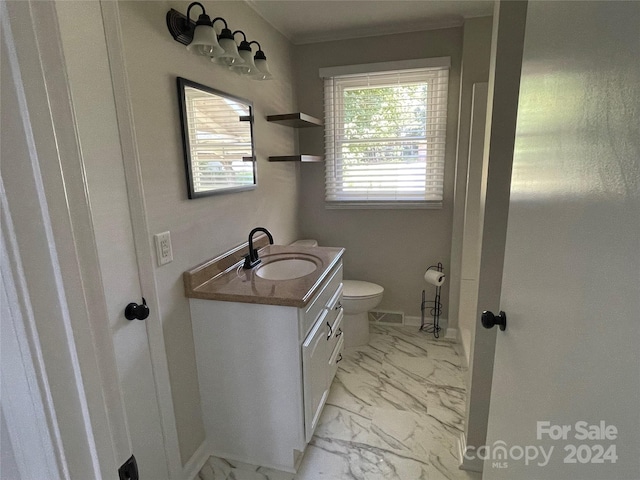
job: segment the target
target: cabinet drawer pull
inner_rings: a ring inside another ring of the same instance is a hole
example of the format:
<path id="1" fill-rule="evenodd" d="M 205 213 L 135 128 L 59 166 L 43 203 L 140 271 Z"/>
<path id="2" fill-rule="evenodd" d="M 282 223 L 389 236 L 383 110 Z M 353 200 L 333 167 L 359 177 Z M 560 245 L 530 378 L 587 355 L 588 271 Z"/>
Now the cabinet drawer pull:
<path id="1" fill-rule="evenodd" d="M 338 328 L 338 331 L 337 331 L 335 336 L 336 338 L 340 337 L 343 333 L 342 329 L 340 328 Z"/>
<path id="2" fill-rule="evenodd" d="M 340 352 L 336 361 L 336 364 L 343 360 L 343 358 L 341 353 Z"/>
<path id="3" fill-rule="evenodd" d="M 327 341 L 328 339 L 329 341 L 333 334 L 333 331 L 331 326 L 328 320 L 326 323 L 327 327 L 328 325 L 329 331 L 329 332 L 327 336 Z"/>
<path id="4" fill-rule="evenodd" d="M 339 310 L 343 307 L 342 306 L 341 302 L 338 302 L 334 308 L 335 310 Z"/>

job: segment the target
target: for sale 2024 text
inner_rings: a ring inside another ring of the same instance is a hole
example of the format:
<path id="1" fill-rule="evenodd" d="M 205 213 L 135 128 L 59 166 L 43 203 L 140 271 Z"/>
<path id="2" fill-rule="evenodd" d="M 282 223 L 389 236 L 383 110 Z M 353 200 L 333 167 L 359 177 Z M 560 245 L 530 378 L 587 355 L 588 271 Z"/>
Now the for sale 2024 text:
<path id="1" fill-rule="evenodd" d="M 607 443 L 618 439 L 618 428 L 613 425 L 607 425 L 605 421 L 601 421 L 597 424 L 590 424 L 585 421 L 579 421 L 572 425 L 566 425 L 552 424 L 548 421 L 537 421 L 536 436 L 538 440 L 550 439 L 556 441 L 564 440 L 589 441 L 599 441 L 608 444 L 596 443 L 568 444 L 564 446 L 565 455 L 563 463 L 617 463 L 616 443 Z"/>

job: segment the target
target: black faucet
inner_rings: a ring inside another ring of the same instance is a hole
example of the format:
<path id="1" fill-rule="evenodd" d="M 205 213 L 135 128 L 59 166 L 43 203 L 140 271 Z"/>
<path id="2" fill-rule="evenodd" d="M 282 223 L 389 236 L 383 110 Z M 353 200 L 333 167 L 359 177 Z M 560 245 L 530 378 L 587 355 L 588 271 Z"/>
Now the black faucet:
<path id="1" fill-rule="evenodd" d="M 263 227 L 256 227 L 249 232 L 248 243 L 249 255 L 245 256 L 244 269 L 250 269 L 258 265 L 261 261 L 259 258 L 257 250 L 253 248 L 253 237 L 255 233 L 260 232 L 264 232 L 267 236 L 271 245 L 274 243 L 273 237 L 267 229 Z"/>

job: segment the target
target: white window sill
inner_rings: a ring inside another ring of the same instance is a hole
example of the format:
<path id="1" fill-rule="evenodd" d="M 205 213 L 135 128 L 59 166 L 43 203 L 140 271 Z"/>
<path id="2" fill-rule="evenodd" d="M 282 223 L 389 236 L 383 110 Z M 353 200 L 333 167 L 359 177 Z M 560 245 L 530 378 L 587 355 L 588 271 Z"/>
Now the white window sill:
<path id="1" fill-rule="evenodd" d="M 402 209 L 442 209 L 443 205 L 442 202 L 363 202 L 352 201 L 348 202 L 325 202 L 325 209 L 393 209 L 397 210 Z"/>

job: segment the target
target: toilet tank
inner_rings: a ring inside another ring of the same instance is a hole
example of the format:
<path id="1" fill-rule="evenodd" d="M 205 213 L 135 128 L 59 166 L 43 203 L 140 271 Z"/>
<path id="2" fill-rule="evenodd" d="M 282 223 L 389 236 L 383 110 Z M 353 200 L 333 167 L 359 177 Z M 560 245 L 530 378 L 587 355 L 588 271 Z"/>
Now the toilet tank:
<path id="1" fill-rule="evenodd" d="M 293 246 L 316 247 L 318 246 L 318 244 L 317 240 L 313 239 L 300 239 L 290 244 Z"/>

